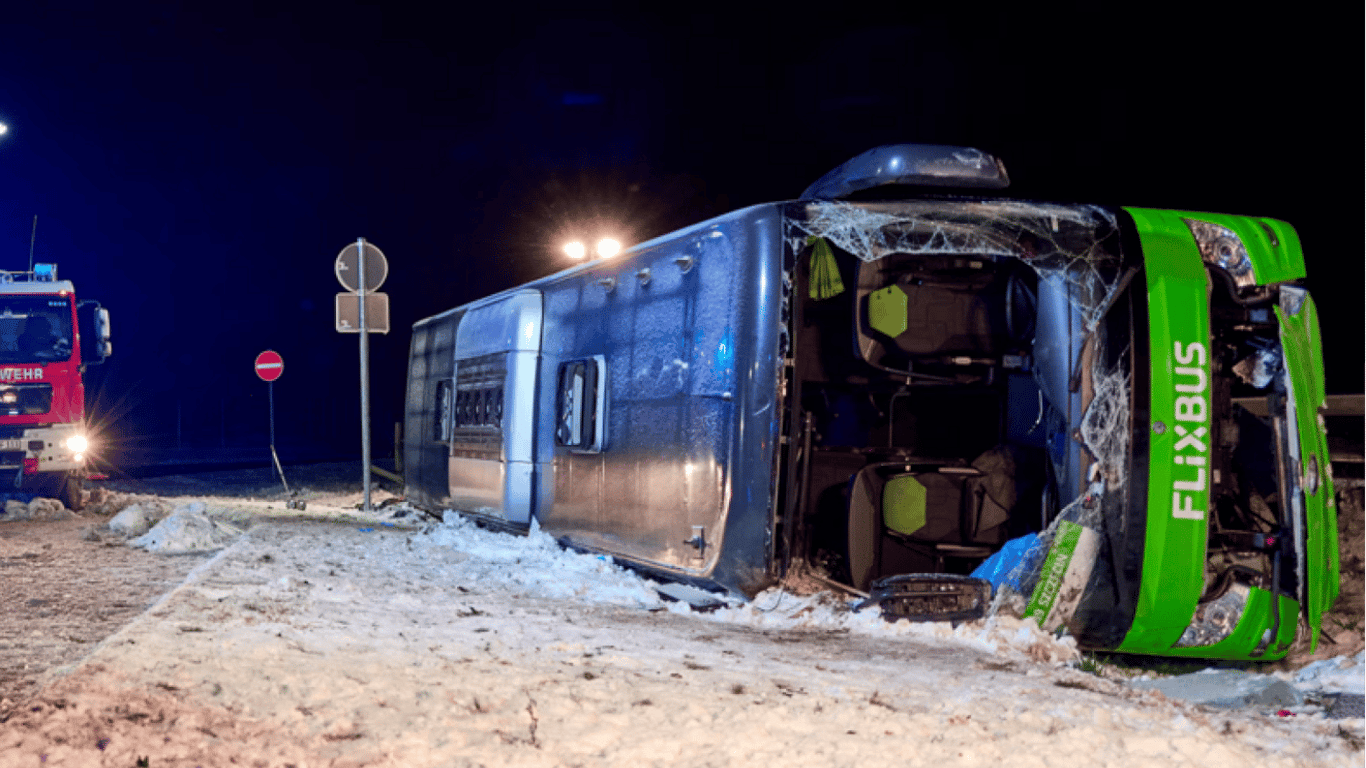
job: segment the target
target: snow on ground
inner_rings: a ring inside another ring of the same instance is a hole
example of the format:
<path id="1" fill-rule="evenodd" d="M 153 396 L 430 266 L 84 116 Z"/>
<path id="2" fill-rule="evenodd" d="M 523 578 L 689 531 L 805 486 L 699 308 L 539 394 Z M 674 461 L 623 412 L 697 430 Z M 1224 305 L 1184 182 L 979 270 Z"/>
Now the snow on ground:
<path id="1" fill-rule="evenodd" d="M 553 538 L 534 527 L 524 538 L 486 530 L 456 513 L 446 513 L 442 525 L 424 534 L 424 544 L 447 547 L 466 554 L 477 579 L 485 583 L 501 582 L 525 595 L 555 599 L 575 598 L 603 604 L 694 614 L 688 604 L 662 599 L 656 589 L 660 584 L 614 564 L 609 556 L 580 554 L 561 548 Z M 732 600 L 725 608 L 696 614 L 702 619 L 761 629 L 848 632 L 883 638 L 914 637 L 951 643 L 988 652 L 1010 654 L 1058 663 L 1079 658 L 1074 642 L 1069 638 L 1059 640 L 1039 631 L 1037 624 L 1004 616 L 957 627 L 944 623 L 887 623 L 876 608 L 852 613 L 852 601 L 826 593 L 799 597 L 774 587 L 747 601 Z"/>
<path id="2" fill-rule="evenodd" d="M 845 600 L 826 594 L 802 597 L 774 590 L 706 614 L 661 598 L 651 582 L 603 557 L 566 552 L 540 530 L 520 537 L 485 530 L 454 514 L 423 528 L 400 506 L 368 518 L 346 510 L 309 507 L 320 519 L 291 519 L 274 504 L 246 505 L 255 525 L 141 618 L 103 643 L 84 663 L 51 686 L 38 707 L 0 727 L 0 765 L 229 765 L 309 766 L 618 765 L 858 765 L 1072 766 L 1195 765 L 1203 767 L 1361 765 L 1363 720 L 1332 720 L 1310 707 L 1281 718 L 1270 711 L 1202 708 L 1075 670 L 1076 648 L 1027 623 L 1005 618 L 960 625 L 885 623 L 873 609 L 852 615 Z M 1363 674 L 1361 656 L 1302 671 L 1295 685 L 1346 688 Z"/>
<path id="3" fill-rule="evenodd" d="M 1332 693 L 1366 694 L 1366 651 L 1353 657 L 1344 657 L 1314 662 L 1289 676 L 1298 687 L 1307 690 L 1320 690 Z"/>

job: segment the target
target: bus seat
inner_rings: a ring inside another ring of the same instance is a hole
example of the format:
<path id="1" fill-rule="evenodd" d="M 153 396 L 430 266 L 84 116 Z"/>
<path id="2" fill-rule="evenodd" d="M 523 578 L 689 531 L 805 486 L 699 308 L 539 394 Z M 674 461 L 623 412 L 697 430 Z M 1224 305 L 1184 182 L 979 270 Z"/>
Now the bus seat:
<path id="1" fill-rule="evenodd" d="M 1007 450 L 998 447 L 981 455 L 971 467 L 941 466 L 922 471 L 910 471 L 904 462 L 873 463 L 863 468 L 850 480 L 847 526 L 847 560 L 852 585 L 865 591 L 873 579 L 890 574 L 882 572 L 883 553 L 888 539 L 931 556 L 937 573 L 943 571 L 946 558 L 975 560 L 987 558 L 1006 538 L 1006 527 L 1015 501 L 1013 463 Z"/>

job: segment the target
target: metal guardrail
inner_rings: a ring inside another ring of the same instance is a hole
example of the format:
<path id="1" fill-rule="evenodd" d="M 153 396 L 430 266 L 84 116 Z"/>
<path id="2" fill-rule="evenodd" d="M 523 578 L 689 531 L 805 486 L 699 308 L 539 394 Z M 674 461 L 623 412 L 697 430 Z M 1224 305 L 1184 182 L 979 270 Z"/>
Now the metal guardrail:
<path id="1" fill-rule="evenodd" d="M 1366 464 L 1366 453 L 1363 449 L 1363 419 L 1366 415 L 1366 394 L 1335 394 L 1326 396 L 1323 412 L 1328 430 L 1330 460 L 1335 464 L 1360 465 Z M 1259 397 L 1247 398 L 1235 398 L 1234 403 L 1243 407 L 1253 414 L 1262 417 L 1268 416 L 1266 399 Z"/>
<path id="2" fill-rule="evenodd" d="M 1325 396 L 1325 407 L 1323 411 L 1325 417 L 1354 416 L 1361 416 L 1366 415 L 1366 394 L 1338 394 Z M 1234 398 L 1233 403 L 1241 406 L 1254 415 L 1261 417 L 1269 416 L 1266 399 L 1261 397 L 1251 397 L 1249 398 Z"/>

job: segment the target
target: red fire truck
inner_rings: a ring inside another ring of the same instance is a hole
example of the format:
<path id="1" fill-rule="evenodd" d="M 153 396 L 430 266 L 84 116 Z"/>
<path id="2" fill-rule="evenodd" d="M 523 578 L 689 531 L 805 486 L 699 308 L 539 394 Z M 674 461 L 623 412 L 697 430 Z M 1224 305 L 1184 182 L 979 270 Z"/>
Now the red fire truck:
<path id="1" fill-rule="evenodd" d="M 87 365 L 102 363 L 111 352 L 109 312 L 96 302 L 78 302 L 72 281 L 57 279 L 56 264 L 36 264 L 30 272 L 0 271 L 0 492 L 8 479 L 9 489 L 57 498 L 72 509 L 80 509 L 91 441 L 85 414 L 84 373 Z"/>

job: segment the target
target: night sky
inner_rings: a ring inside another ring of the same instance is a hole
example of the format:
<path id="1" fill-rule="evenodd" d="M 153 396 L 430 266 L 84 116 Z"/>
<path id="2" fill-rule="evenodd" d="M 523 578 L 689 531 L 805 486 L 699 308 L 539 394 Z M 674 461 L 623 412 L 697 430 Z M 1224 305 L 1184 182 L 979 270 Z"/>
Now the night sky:
<path id="1" fill-rule="evenodd" d="M 283 460 L 359 452 L 357 338 L 333 330 L 334 260 L 344 246 L 363 236 L 388 254 L 393 333 L 371 339 L 375 454 L 386 455 L 401 408 L 409 330 L 415 320 L 567 266 L 558 248 L 570 236 L 612 232 L 629 245 L 747 204 L 793 198 L 831 167 L 879 143 L 916 142 L 973 145 L 1004 158 L 1017 196 L 1276 216 L 1299 228 L 1323 322 L 1330 392 L 1362 391 L 1363 266 L 1359 198 L 1363 121 L 1359 23 L 1336 23 L 1306 3 L 1260 18 L 1134 4 L 1122 16 L 1105 4 L 997 9 L 978 4 L 847 15 L 842 3 L 818 14 L 778 8 L 744 17 L 677 4 L 649 13 L 582 4 L 569 11 L 519 3 L 460 13 L 340 2 L 324 6 L 221 4 L 64 4 L 63 12 L 5 9 L 0 48 L 0 179 L 0 269 L 26 270 L 35 214 L 34 260 L 56 262 L 82 298 L 98 299 L 112 312 L 115 356 L 93 372 L 92 402 L 116 461 L 138 462 L 134 448 L 261 446 L 265 440 L 267 387 L 252 373 L 252 358 L 266 347 L 282 353 L 287 368 L 275 389 L 278 446 Z"/>

